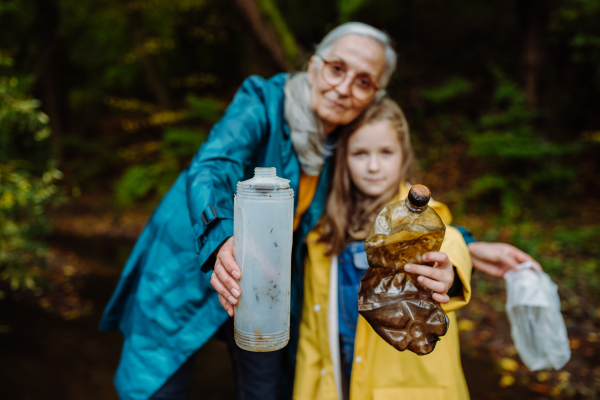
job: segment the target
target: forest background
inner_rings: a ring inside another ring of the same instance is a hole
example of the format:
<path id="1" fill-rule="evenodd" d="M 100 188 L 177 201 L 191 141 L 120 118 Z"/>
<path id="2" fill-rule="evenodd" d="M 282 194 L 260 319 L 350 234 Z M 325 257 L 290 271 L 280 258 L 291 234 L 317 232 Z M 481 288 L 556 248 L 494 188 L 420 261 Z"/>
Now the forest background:
<path id="1" fill-rule="evenodd" d="M 96 324 L 132 243 L 160 199 L 197 150 L 245 77 L 254 74 L 269 77 L 276 73 L 304 69 L 315 44 L 338 23 L 357 20 L 387 31 L 395 41 L 400 60 L 387 92 L 406 112 L 420 166 L 419 182 L 430 186 L 436 198 L 450 205 L 456 224 L 468 226 L 480 240 L 509 242 L 533 255 L 558 284 L 574 357 L 562 372 L 531 373 L 521 364 L 510 341 L 503 309 L 505 297 L 502 280 L 474 275 L 475 301 L 460 314 L 463 357 L 484 362 L 496 387 L 545 398 L 596 398 L 600 393 L 600 273 L 600 203 L 600 163 L 600 1 L 594 0 L 444 0 L 334 0 L 145 0 L 5 0 L 0 3 L 0 289 L 0 339 L 13 338 L 18 348 L 20 307 L 38 318 L 69 322 L 80 320 Z M 18 368 L 8 367 L 21 357 L 16 353 L 2 365 L 13 369 L 10 390 L 26 399 L 28 390 L 20 383 L 33 367 L 33 361 Z M 101 295 L 89 288 L 104 286 Z"/>

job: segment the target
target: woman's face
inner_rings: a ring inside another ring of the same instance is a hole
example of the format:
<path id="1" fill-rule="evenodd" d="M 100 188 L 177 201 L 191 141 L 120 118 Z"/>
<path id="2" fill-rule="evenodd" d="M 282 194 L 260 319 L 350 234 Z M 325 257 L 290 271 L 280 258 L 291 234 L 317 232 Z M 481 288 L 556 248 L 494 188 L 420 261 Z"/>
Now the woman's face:
<path id="1" fill-rule="evenodd" d="M 398 133 L 388 121 L 381 121 L 361 126 L 349 137 L 347 152 L 347 165 L 351 179 L 357 188 L 366 195 L 376 197 L 381 195 L 393 187 L 397 188 L 400 182 L 402 162 L 402 148 Z"/>
<path id="2" fill-rule="evenodd" d="M 347 124 L 354 120 L 373 99 L 359 100 L 352 96 L 352 86 L 355 78 L 371 79 L 374 84 L 378 86 L 385 68 L 385 54 L 383 46 L 374 39 L 357 35 L 346 35 L 337 40 L 334 44 L 329 54 L 324 55 L 326 61 L 342 61 L 346 67 L 346 77 L 340 84 L 333 86 L 325 81 L 323 71 L 325 63 L 315 63 L 315 57 L 311 58 L 308 70 L 308 77 L 311 88 L 311 99 L 314 111 L 320 118 L 326 133 L 333 131 L 337 126 Z"/>

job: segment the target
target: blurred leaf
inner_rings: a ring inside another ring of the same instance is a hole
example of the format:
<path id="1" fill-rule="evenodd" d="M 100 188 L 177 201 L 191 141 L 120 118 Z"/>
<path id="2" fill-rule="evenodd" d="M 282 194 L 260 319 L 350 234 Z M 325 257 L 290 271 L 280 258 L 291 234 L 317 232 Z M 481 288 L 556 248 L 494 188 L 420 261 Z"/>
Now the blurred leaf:
<path id="1" fill-rule="evenodd" d="M 515 383 L 515 377 L 509 374 L 503 374 L 500 380 L 499 385 L 503 388 L 511 386 Z"/>
<path id="2" fill-rule="evenodd" d="M 531 383 L 530 386 L 531 390 L 532 390 L 537 393 L 542 393 L 540 394 L 548 393 L 550 389 L 550 386 L 548 385 L 535 383 Z"/>
<path id="3" fill-rule="evenodd" d="M 165 131 L 162 142 L 162 151 L 165 156 L 175 158 L 191 158 L 198 150 L 203 142 L 206 140 L 207 134 L 201 130 L 186 128 L 170 128 Z"/>
<path id="4" fill-rule="evenodd" d="M 216 123 L 221 117 L 225 106 L 221 102 L 208 98 L 201 98 L 190 94 L 185 98 L 190 107 L 189 117 L 201 119 L 211 123 Z"/>
<path id="5" fill-rule="evenodd" d="M 137 165 L 128 169 L 117 183 L 115 189 L 115 195 L 118 203 L 124 206 L 129 206 L 136 200 L 140 199 L 147 195 L 154 184 L 154 177 L 151 167 L 144 165 Z"/>
<path id="6" fill-rule="evenodd" d="M 500 365 L 503 370 L 511 372 L 514 372 L 518 370 L 519 365 L 514 359 L 510 358 L 502 358 L 500 361 Z"/>
<path id="7" fill-rule="evenodd" d="M 48 144 L 42 143 L 50 134 L 47 115 L 39 110 L 40 102 L 25 95 L 24 88 L 18 85 L 19 79 L 0 76 L 0 153 L 0 279 L 9 282 L 12 290 L 26 289 L 33 290 L 41 283 L 41 271 L 46 262 L 46 247 L 41 240 L 50 232 L 50 224 L 44 211 L 51 205 L 56 204 L 62 200 L 62 194 L 55 182 L 64 176 L 49 159 Z M 20 158 L 29 158 L 33 163 Z"/>
<path id="8" fill-rule="evenodd" d="M 460 319 L 458 322 L 458 327 L 459 331 L 470 331 L 474 329 L 475 328 L 475 324 L 473 321 L 466 319 Z"/>
<path id="9" fill-rule="evenodd" d="M 559 371 L 558 377 L 559 381 L 564 382 L 570 381 L 569 380 L 571 375 L 569 372 L 565 371 L 561 371 L 560 373 Z"/>
<path id="10" fill-rule="evenodd" d="M 548 380 L 551 376 L 549 372 L 543 371 L 536 374 L 536 377 L 539 382 L 544 382 Z"/>
<path id="11" fill-rule="evenodd" d="M 354 19 L 354 17 L 358 10 L 364 5 L 369 3 L 369 0 L 337 0 L 337 4 L 339 12 L 339 16 L 338 20 L 340 24 L 348 22 Z"/>
<path id="12" fill-rule="evenodd" d="M 471 90 L 471 83 L 466 79 L 458 77 L 452 78 L 441 87 L 421 90 L 421 97 L 433 103 L 441 103 L 469 93 Z"/>
<path id="13" fill-rule="evenodd" d="M 298 56 L 298 51 L 293 34 L 289 29 L 278 8 L 274 0 L 256 0 L 260 10 L 272 23 L 283 45 L 286 58 L 291 65 L 294 65 Z"/>

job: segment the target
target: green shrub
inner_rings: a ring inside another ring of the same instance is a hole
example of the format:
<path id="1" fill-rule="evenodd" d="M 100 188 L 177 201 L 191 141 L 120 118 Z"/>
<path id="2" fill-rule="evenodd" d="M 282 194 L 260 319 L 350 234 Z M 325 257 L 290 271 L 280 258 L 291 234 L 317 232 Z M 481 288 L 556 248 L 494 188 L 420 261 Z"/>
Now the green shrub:
<path id="1" fill-rule="evenodd" d="M 128 157 L 133 163 L 124 172 L 115 185 L 115 200 L 121 207 L 126 208 L 141 200 L 147 200 L 153 204 L 164 195 L 184 168 L 188 165 L 191 159 L 208 136 L 205 131 L 197 127 L 183 126 L 165 127 L 160 142 L 148 142 L 136 145 L 125 151 Z M 218 121 L 224 108 L 222 104 L 211 99 L 187 96 L 188 109 L 181 112 L 184 116 L 179 123 L 201 122 L 212 124 Z"/>
<path id="2" fill-rule="evenodd" d="M 557 193 L 564 194 L 564 190 L 559 190 L 576 177 L 576 171 L 569 159 L 579 148 L 577 144 L 559 143 L 552 142 L 536 132 L 534 128 L 535 111 L 529 108 L 522 91 L 498 69 L 493 69 L 497 84 L 492 100 L 491 109 L 481 117 L 475 127 L 465 133 L 470 146 L 468 154 L 481 160 L 483 167 L 479 176 L 472 183 L 465 197 L 485 205 L 499 206 L 498 215 L 507 222 L 525 217 L 533 211 L 543 211 L 544 206 L 561 199 L 555 197 Z M 546 200 L 539 203 L 540 198 Z"/>
<path id="3" fill-rule="evenodd" d="M 48 150 L 45 142 L 50 133 L 47 116 L 38 109 L 40 104 L 37 100 L 25 97 L 24 92 L 26 85 L 20 86 L 17 77 L 0 77 L 0 247 L 0 280 L 8 281 L 13 290 L 24 288 L 32 289 L 41 283 L 41 274 L 46 262 L 46 247 L 42 240 L 50 232 L 50 225 L 45 210 L 49 205 L 58 203 L 62 198 L 61 192 L 54 182 L 62 177 L 62 173 L 54 167 L 47 157 Z M 41 157 L 46 151 L 46 158 Z"/>

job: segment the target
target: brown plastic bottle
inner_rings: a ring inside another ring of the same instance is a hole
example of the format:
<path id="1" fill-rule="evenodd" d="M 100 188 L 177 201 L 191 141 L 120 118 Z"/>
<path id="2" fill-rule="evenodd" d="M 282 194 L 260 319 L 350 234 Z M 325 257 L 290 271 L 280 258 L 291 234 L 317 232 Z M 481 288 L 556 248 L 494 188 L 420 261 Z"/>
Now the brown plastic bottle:
<path id="1" fill-rule="evenodd" d="M 432 292 L 417 281 L 418 276 L 408 273 L 404 269 L 405 264 L 410 263 L 420 264 L 425 253 L 432 251 L 439 251 L 445 234 L 445 226 L 437 213 L 427 205 L 430 198 L 430 190 L 422 185 L 413 185 L 410 190 L 407 199 L 389 205 L 379 213 L 365 241 L 365 248 L 369 264 L 369 268 L 361 280 L 358 299 L 358 308 L 360 313 L 383 339 L 400 351 L 409 350 L 419 355 L 424 355 L 433 351 L 439 338 L 447 333 L 449 320 L 439 304 L 432 297 Z"/>

